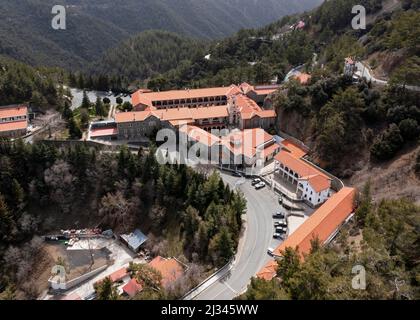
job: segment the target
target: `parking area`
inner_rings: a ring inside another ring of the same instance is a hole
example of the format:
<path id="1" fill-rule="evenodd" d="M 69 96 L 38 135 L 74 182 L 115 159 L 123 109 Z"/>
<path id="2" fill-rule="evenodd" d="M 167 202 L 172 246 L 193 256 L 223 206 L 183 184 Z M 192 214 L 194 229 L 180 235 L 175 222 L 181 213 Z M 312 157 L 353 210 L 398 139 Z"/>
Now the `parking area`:
<path id="1" fill-rule="evenodd" d="M 269 248 L 276 248 L 301 225 L 308 219 L 315 209 L 302 202 L 295 202 L 290 200 L 274 191 L 272 187 L 269 183 L 265 183 L 263 178 L 246 178 L 235 172 L 229 173 L 221 173 L 223 179 L 234 187 L 240 189 L 244 194 L 248 201 L 258 202 L 264 209 L 259 213 L 261 222 L 265 225 L 265 233 L 270 237 L 269 245 L 265 250 Z M 279 216 L 275 217 L 274 213 L 279 213 Z M 267 226 L 269 222 L 270 227 Z M 262 217 L 264 214 L 264 220 Z"/>

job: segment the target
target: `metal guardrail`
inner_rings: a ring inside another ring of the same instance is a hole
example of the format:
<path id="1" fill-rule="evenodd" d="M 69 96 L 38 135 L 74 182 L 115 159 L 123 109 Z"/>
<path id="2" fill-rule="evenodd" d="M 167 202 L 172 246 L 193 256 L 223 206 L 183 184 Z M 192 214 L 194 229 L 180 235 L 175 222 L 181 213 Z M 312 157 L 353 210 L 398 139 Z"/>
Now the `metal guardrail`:
<path id="1" fill-rule="evenodd" d="M 198 285 L 185 294 L 181 299 L 182 300 L 191 300 L 193 299 L 203 292 L 207 287 L 204 287 L 208 282 L 212 280 L 221 273 L 226 272 L 226 274 L 231 270 L 236 259 L 232 258 L 229 262 L 219 269 L 214 273 L 204 280 Z M 214 281 L 216 281 L 224 276 L 223 274 L 223 276 Z M 212 283 L 208 285 L 210 286 Z"/>

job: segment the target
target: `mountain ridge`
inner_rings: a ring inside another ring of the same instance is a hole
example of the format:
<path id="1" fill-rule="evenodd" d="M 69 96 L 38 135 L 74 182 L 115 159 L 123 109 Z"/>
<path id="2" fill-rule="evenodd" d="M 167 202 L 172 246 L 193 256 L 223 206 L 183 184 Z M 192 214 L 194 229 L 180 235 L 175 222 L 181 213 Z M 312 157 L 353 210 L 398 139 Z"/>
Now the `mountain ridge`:
<path id="1" fill-rule="evenodd" d="M 160 29 L 174 32 L 187 36 L 208 39 L 221 38 L 244 28 L 262 26 L 278 19 L 285 15 L 306 10 L 318 5 L 323 0 L 304 0 L 297 3 L 291 0 L 276 1 L 272 0 L 255 1 L 251 0 L 133 0 L 28 0 L 0 1 L 0 53 L 33 65 L 57 66 L 71 68 L 84 66 L 98 58 L 102 53 L 140 32 L 152 29 Z M 51 8 L 55 5 L 65 5 L 67 14 L 67 29 L 58 31 L 51 28 Z"/>

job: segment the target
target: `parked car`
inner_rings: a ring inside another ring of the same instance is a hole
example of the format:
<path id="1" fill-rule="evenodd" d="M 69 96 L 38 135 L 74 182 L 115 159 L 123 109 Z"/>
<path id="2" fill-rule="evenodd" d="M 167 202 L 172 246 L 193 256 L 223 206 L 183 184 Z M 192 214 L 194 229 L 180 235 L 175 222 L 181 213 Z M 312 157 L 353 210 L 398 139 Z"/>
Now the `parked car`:
<path id="1" fill-rule="evenodd" d="M 254 186 L 262 182 L 260 178 L 256 178 L 252 180 L 251 185 Z"/>
<path id="2" fill-rule="evenodd" d="M 280 211 L 277 212 L 276 211 L 273 215 L 273 218 L 282 219 L 286 218 L 285 217 L 285 213 L 284 213 Z"/>
<path id="3" fill-rule="evenodd" d="M 283 227 L 287 226 L 287 221 L 284 219 L 282 219 L 279 221 L 274 222 L 274 226 L 277 227 Z"/>
<path id="4" fill-rule="evenodd" d="M 283 239 L 284 237 L 284 235 L 280 233 L 277 233 L 277 232 L 273 234 L 273 238 L 278 239 Z"/>
<path id="5" fill-rule="evenodd" d="M 263 188 L 267 185 L 263 182 L 261 182 L 255 185 L 255 189 L 258 190 Z"/>
<path id="6" fill-rule="evenodd" d="M 267 253 L 271 256 L 273 256 L 274 250 L 275 249 L 270 247 L 267 249 Z"/>
<path id="7" fill-rule="evenodd" d="M 240 172 L 236 171 L 232 172 L 232 175 L 236 177 L 242 177 L 242 174 Z"/>
<path id="8" fill-rule="evenodd" d="M 276 233 L 285 234 L 287 233 L 287 227 L 276 227 L 275 231 Z"/>

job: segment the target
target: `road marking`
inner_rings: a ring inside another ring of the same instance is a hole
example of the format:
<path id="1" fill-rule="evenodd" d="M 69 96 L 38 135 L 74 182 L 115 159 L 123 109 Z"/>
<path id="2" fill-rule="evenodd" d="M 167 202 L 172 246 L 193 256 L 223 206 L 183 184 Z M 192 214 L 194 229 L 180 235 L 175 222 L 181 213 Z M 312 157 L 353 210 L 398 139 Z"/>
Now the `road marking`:
<path id="1" fill-rule="evenodd" d="M 229 289 L 236 295 L 238 295 L 238 292 L 231 287 L 227 282 L 224 282 L 225 286 Z"/>

